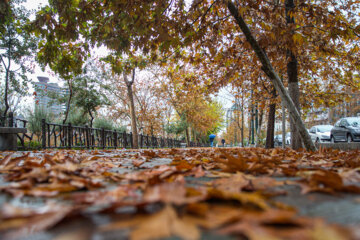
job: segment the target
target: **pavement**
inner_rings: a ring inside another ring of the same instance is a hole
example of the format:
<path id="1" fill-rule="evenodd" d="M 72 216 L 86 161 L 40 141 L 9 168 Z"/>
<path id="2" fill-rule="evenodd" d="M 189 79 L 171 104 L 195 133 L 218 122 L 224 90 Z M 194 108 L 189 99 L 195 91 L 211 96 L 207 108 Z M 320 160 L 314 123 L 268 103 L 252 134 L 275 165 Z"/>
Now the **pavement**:
<path id="1" fill-rule="evenodd" d="M 360 227 L 360 195 L 356 194 L 340 193 L 336 195 L 330 195 L 319 193 L 309 193 L 305 195 L 301 193 L 301 187 L 294 185 L 283 185 L 274 187 L 274 191 L 286 190 L 286 195 L 278 195 L 271 198 L 274 200 L 294 207 L 297 209 L 300 216 L 324 218 L 328 223 L 333 223 L 352 228 Z M 97 227 L 112 221 L 113 217 L 107 214 L 95 213 L 89 210 L 89 212 L 67 219 L 49 230 L 42 231 L 19 239 L 35 240 L 62 239 L 90 239 L 99 240 L 128 239 L 129 230 L 124 230 L 112 232 L 100 232 L 95 230 Z M 29 197 L 15 198 L 5 193 L 0 193 L 0 206 L 6 203 L 21 207 L 37 208 L 41 206 L 45 203 L 46 199 L 41 197 Z M 131 173 L 143 170 L 132 166 L 132 159 L 123 159 L 121 168 L 114 167 L 109 171 L 120 173 Z M 172 159 L 155 157 L 141 166 L 146 169 L 158 166 L 171 164 Z M 209 231 L 203 231 L 201 239 L 237 239 L 232 237 L 221 236 Z M 205 177 L 196 178 L 192 177 L 186 177 L 187 184 L 204 184 L 212 179 Z M 111 151 L 100 153 L 97 157 L 111 157 L 119 154 L 121 151 Z M 279 177 L 274 178 L 279 181 L 294 181 L 298 178 Z M 5 182 L 1 174 L 0 176 L 0 186 L 5 186 L 10 183 Z M 115 184 L 109 184 L 107 188 L 113 188 Z M 64 199 L 55 199 L 57 201 L 64 201 Z M 138 154 L 130 151 L 129 154 Z M 166 239 L 179 239 L 171 237 Z M 158 207 L 154 204 L 153 208 Z M 131 207 L 128 211 L 132 212 Z M 360 186 L 359 182 L 355 184 Z"/>

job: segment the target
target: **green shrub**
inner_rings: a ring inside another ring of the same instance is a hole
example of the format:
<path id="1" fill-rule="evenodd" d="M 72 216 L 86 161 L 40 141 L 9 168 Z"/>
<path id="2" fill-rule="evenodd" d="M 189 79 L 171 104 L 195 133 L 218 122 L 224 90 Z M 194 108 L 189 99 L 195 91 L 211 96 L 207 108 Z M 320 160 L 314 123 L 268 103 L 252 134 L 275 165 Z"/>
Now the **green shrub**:
<path id="1" fill-rule="evenodd" d="M 116 129 L 116 131 L 121 133 L 126 132 L 126 127 L 124 126 L 120 126 L 118 125 L 114 127 L 113 130 L 115 131 Z"/>
<path id="2" fill-rule="evenodd" d="M 70 111 L 66 122 L 67 124 L 70 123 L 74 126 L 84 126 L 87 124 L 89 125 L 90 120 L 89 122 L 88 114 L 84 113 L 81 109 L 77 108 L 72 108 L 74 109 Z"/>
<path id="3" fill-rule="evenodd" d="M 29 130 L 29 131 L 33 133 L 40 138 L 41 134 L 42 126 L 41 124 L 43 118 L 46 122 L 50 122 L 52 121 L 52 117 L 50 113 L 44 108 L 36 106 L 34 110 L 29 112 L 28 123 L 27 127 Z"/>
<path id="4" fill-rule="evenodd" d="M 101 117 L 97 118 L 96 117 L 93 123 L 93 127 L 96 128 L 104 128 L 106 130 L 113 130 L 115 128 L 114 124 L 111 120 Z"/>
<path id="5" fill-rule="evenodd" d="M 25 142 L 25 148 L 28 149 L 40 149 L 41 147 L 41 143 L 37 141 L 33 140 L 29 142 Z M 18 140 L 17 143 L 18 147 L 22 147 L 20 140 Z"/>

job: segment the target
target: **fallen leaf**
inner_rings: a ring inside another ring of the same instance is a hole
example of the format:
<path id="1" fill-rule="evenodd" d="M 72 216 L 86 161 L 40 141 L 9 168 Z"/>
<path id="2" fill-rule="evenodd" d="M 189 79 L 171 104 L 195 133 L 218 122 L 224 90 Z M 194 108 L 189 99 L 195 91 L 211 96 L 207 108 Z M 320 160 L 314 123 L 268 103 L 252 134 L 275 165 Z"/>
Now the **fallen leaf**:
<path id="1" fill-rule="evenodd" d="M 178 216 L 174 208 L 167 204 L 163 209 L 156 213 L 152 215 L 148 216 L 136 216 L 132 219 L 128 221 L 121 221 L 109 224 L 101 227 L 100 230 L 105 231 L 112 231 L 118 229 L 126 228 L 130 227 L 132 230 L 130 234 L 130 239 L 135 240 L 141 240 L 154 239 L 167 238 L 173 236 L 177 236 L 183 239 L 187 239 L 191 240 L 200 238 L 200 233 L 198 229 L 194 224 L 187 222 L 180 218 Z"/>

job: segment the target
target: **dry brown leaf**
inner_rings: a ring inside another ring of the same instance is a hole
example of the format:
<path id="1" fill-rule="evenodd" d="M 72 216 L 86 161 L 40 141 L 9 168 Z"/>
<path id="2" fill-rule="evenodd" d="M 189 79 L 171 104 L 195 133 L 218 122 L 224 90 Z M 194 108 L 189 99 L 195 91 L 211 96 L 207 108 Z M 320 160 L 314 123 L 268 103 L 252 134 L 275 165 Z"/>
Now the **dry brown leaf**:
<path id="1" fill-rule="evenodd" d="M 70 207 L 51 204 L 45 206 L 40 209 L 35 210 L 23 209 L 14 210 L 14 206 L 12 212 L 12 216 L 8 213 L 6 219 L 2 220 L 0 230 L 5 231 L 3 235 L 5 239 L 10 238 L 18 238 L 32 234 L 36 232 L 48 229 L 58 223 L 66 217 L 72 210 Z M 30 216 L 29 212 L 33 212 Z"/>
<path id="2" fill-rule="evenodd" d="M 206 229 L 214 229 L 219 227 L 225 224 L 234 222 L 240 220 L 242 212 L 239 208 L 229 206 L 221 205 L 205 205 L 205 207 L 203 203 L 201 205 L 197 204 L 191 205 L 187 207 L 187 212 L 191 214 L 184 217 L 185 221 L 193 223 Z M 200 209 L 203 208 L 200 212 L 195 207 L 200 205 Z"/>
<path id="3" fill-rule="evenodd" d="M 161 202 L 168 203 L 172 203 L 177 205 L 181 205 L 187 203 L 192 203 L 200 201 L 206 199 L 206 192 L 202 189 L 191 189 L 190 193 L 183 182 L 172 182 L 170 183 L 164 183 L 149 187 L 145 190 L 143 198 L 144 202 L 148 203 Z"/>
<path id="4" fill-rule="evenodd" d="M 211 182 L 211 184 L 213 187 L 222 191 L 233 192 L 241 192 L 242 189 L 249 184 L 249 180 L 241 173 L 239 172 L 235 174 L 234 174 L 227 178 L 223 178 L 217 179 Z"/>
<path id="5" fill-rule="evenodd" d="M 145 164 L 145 161 L 141 161 L 141 160 L 134 159 L 132 162 L 133 166 L 136 167 L 140 167 L 144 162 Z"/>
<path id="6" fill-rule="evenodd" d="M 213 188 L 209 188 L 208 191 L 208 198 L 211 199 L 232 200 L 236 200 L 245 206 L 261 209 L 269 209 L 269 206 L 264 197 L 260 194 L 256 192 L 252 193 L 244 193 L 223 191 Z"/>
<path id="7" fill-rule="evenodd" d="M 110 231 L 118 229 L 125 228 L 129 227 L 133 229 L 130 234 L 130 239 L 135 240 L 143 240 L 154 239 L 167 238 L 173 236 L 177 236 L 183 239 L 195 240 L 200 238 L 200 233 L 198 229 L 194 224 L 187 222 L 180 218 L 178 216 L 174 208 L 167 204 L 162 210 L 150 216 L 137 216 L 132 219 L 128 221 L 121 221 L 109 224 L 104 226 L 99 229 L 105 231 Z"/>

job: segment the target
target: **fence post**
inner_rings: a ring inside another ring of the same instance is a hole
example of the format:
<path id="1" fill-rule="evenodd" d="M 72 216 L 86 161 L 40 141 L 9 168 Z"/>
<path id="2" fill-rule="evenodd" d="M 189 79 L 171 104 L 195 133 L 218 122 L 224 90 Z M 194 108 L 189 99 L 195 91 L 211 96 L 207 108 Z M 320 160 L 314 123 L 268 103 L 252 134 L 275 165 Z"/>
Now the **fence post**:
<path id="1" fill-rule="evenodd" d="M 86 148 L 88 148 L 89 150 L 90 146 L 89 131 L 89 128 L 87 124 L 85 126 L 85 142 Z"/>
<path id="2" fill-rule="evenodd" d="M 51 133 L 50 129 L 50 125 L 48 123 L 47 128 L 47 140 L 49 148 L 51 144 L 51 134 L 49 133 Z M 53 134 L 56 136 L 56 133 Z"/>
<path id="3" fill-rule="evenodd" d="M 102 140 L 101 145 L 104 150 L 105 148 L 106 143 L 105 134 L 105 129 L 103 128 L 101 128 L 101 138 Z"/>
<path id="4" fill-rule="evenodd" d="M 68 125 L 68 133 L 67 131 L 68 135 L 67 138 L 68 136 L 68 148 L 71 148 L 72 146 L 72 126 L 70 122 Z"/>
<path id="5" fill-rule="evenodd" d="M 114 148 L 117 148 L 117 139 L 118 139 L 117 135 L 117 131 L 115 130 L 113 135 L 114 141 Z"/>
<path id="6" fill-rule="evenodd" d="M 133 137 L 132 132 L 129 133 L 130 137 L 130 144 L 132 150 L 133 147 Z"/>
<path id="7" fill-rule="evenodd" d="M 45 149 L 46 147 L 46 123 L 45 119 L 42 119 L 41 123 L 42 137 L 42 148 Z"/>

